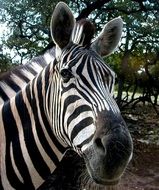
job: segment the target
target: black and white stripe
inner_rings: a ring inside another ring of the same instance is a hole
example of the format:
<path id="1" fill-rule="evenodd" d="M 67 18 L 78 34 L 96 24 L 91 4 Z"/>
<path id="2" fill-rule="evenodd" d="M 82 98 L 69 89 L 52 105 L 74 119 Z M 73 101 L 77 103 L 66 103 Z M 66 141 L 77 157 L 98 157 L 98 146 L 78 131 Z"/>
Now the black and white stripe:
<path id="1" fill-rule="evenodd" d="M 120 114 L 119 109 L 112 97 L 112 91 L 114 83 L 114 73 L 99 57 L 93 50 L 88 50 L 80 46 L 76 45 L 72 45 L 71 48 L 63 52 L 62 57 L 62 69 L 67 68 L 72 74 L 73 76 L 68 83 L 63 83 L 62 87 L 62 91 L 61 98 L 63 95 L 66 100 L 71 94 L 71 99 L 78 99 L 72 103 L 78 105 L 75 109 L 71 110 L 70 115 L 66 116 L 65 112 L 64 112 L 65 121 L 61 125 L 65 126 L 67 122 L 67 133 L 71 139 L 71 143 L 81 148 L 85 141 L 88 143 L 88 138 L 91 142 L 90 136 L 94 135 L 95 129 L 94 123 L 97 112 L 101 112 L 104 110 L 111 111 L 115 114 Z M 75 129 L 79 126 L 84 126 L 84 129 Z M 72 106 L 69 101 L 68 108 Z M 79 124 L 80 119 L 82 119 L 81 123 Z"/>
<path id="2" fill-rule="evenodd" d="M 41 182 L 45 180 L 50 173 L 55 169 L 63 154 L 66 148 L 60 144 L 56 139 L 52 131 L 44 110 L 45 109 L 44 104 L 45 99 L 42 98 L 46 96 L 46 91 L 49 80 L 49 74 L 52 69 L 52 64 L 50 64 L 22 90 L 3 105 L 0 112 L 1 134 L 4 139 L 1 153 L 4 158 L 5 159 L 1 159 L 1 169 L 2 173 L 1 177 L 2 183 L 5 189 L 16 189 L 28 187 L 29 188 L 37 188 Z"/>
<path id="3" fill-rule="evenodd" d="M 24 65 L 22 65 L 4 74 L 0 74 L 3 76 L 0 76 L 0 104 L 2 104 L 8 100 L 16 95 L 16 93 L 26 86 L 28 83 L 30 81 L 47 66 L 50 62 L 54 60 L 55 56 L 55 48 L 53 48 L 45 52 L 45 54 L 32 59 L 31 61 Z"/>

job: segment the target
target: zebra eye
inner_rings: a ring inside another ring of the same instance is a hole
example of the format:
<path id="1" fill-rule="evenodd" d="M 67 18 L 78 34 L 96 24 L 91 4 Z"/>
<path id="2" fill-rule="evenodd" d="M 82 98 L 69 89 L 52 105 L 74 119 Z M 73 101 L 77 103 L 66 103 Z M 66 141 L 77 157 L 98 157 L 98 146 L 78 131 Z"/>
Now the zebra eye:
<path id="1" fill-rule="evenodd" d="M 64 82 L 68 82 L 70 79 L 71 77 L 72 79 L 72 74 L 70 70 L 68 69 L 62 69 L 60 72 L 61 75 L 64 81 Z"/>

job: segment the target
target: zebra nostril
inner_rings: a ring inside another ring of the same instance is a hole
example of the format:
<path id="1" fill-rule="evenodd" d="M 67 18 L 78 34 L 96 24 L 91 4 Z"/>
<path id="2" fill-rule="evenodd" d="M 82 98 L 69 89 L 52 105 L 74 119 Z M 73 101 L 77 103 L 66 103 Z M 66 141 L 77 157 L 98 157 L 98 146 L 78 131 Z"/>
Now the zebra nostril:
<path id="1" fill-rule="evenodd" d="M 98 150 L 102 151 L 100 152 L 105 152 L 105 148 L 102 142 L 102 139 L 100 138 L 96 138 L 94 141 L 94 143 Z"/>

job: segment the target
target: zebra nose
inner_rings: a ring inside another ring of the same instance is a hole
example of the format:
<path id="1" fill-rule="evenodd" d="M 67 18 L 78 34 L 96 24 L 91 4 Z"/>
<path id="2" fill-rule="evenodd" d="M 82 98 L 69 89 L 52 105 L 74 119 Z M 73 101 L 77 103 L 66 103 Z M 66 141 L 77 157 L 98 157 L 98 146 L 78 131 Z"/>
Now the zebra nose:
<path id="1" fill-rule="evenodd" d="M 132 142 L 129 133 L 123 129 L 119 126 L 120 127 L 113 128 L 112 130 L 110 129 L 108 133 L 103 135 L 97 136 L 99 137 L 94 138 L 94 151 L 96 152 L 95 157 L 100 163 L 101 164 L 100 171 L 101 176 L 103 176 L 108 179 L 112 180 L 113 179 L 118 179 L 121 175 L 131 158 L 132 152 Z"/>
<path id="2" fill-rule="evenodd" d="M 131 144 L 132 144 L 129 132 L 128 132 L 127 128 L 124 127 L 120 125 L 115 125 L 117 126 L 110 128 L 112 129 L 107 130 L 107 132 L 103 133 L 103 132 L 96 134 L 94 138 L 94 144 L 96 151 L 104 156 L 105 155 L 111 150 L 111 152 L 117 152 L 121 150 L 128 150 L 128 152 L 131 151 Z"/>
<path id="3" fill-rule="evenodd" d="M 98 137 L 94 139 L 94 144 L 96 149 L 102 153 L 106 154 L 106 147 L 104 141 L 103 143 L 103 138 Z"/>

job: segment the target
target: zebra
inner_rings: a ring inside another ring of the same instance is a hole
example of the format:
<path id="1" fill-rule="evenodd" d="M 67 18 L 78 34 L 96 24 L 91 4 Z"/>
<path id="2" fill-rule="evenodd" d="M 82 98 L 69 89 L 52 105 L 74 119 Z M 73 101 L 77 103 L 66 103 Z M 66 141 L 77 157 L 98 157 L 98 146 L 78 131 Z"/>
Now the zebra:
<path id="1" fill-rule="evenodd" d="M 0 171 L 1 175 L 0 182 L 0 188 L 5 190 L 22 189 L 38 189 L 40 186 L 56 168 L 67 150 L 72 149 L 78 153 L 84 160 L 90 177 L 98 184 L 101 184 L 106 186 L 118 184 L 125 169 L 132 157 L 133 147 L 133 142 L 125 122 L 122 117 L 119 109 L 113 97 L 113 90 L 115 78 L 115 74 L 108 65 L 106 65 L 102 58 L 111 54 L 118 44 L 122 33 L 123 20 L 119 17 L 115 18 L 106 24 L 97 38 L 92 42 L 94 31 L 93 25 L 87 20 L 76 23 L 73 14 L 68 6 L 63 2 L 59 2 L 55 8 L 51 20 L 50 29 L 52 38 L 56 46 L 55 53 L 49 61 L 43 60 L 43 64 L 39 64 L 42 68 L 35 72 L 36 66 L 23 66 L 8 74 L 6 79 L 2 80 L 0 84 L 2 95 L 1 93 L 0 116 Z M 10 96 L 8 92 L 13 92 Z"/>

